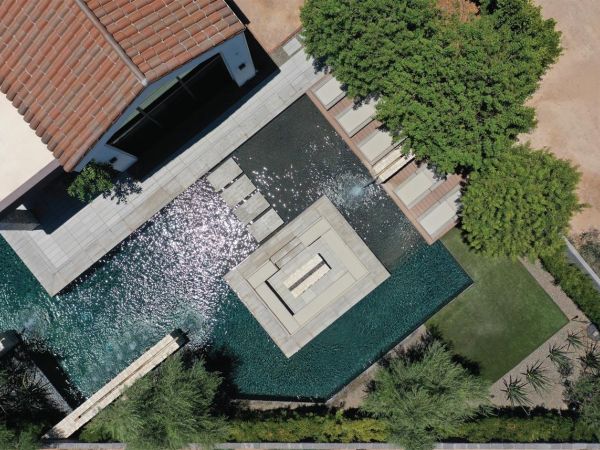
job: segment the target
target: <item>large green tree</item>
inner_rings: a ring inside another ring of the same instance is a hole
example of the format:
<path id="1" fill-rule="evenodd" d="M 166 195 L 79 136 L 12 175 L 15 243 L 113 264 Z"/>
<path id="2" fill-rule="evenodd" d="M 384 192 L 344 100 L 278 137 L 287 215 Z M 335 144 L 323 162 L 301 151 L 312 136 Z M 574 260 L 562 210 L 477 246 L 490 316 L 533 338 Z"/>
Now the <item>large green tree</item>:
<path id="1" fill-rule="evenodd" d="M 351 95 L 382 97 L 378 107 L 378 117 L 395 135 L 407 137 L 405 148 L 410 148 L 418 157 L 426 158 L 443 172 L 453 172 L 460 168 L 481 169 L 485 159 L 508 147 L 508 143 L 519 133 L 530 129 L 534 124 L 534 111 L 523 103 L 535 91 L 539 78 L 560 53 L 559 35 L 554 29 L 554 21 L 543 19 L 538 8 L 534 7 L 529 0 L 498 0 L 483 3 L 480 16 L 462 23 L 457 17 L 449 17 L 436 8 L 434 0 L 307 0 L 302 12 L 306 50 L 332 69 L 339 80 L 347 85 Z"/>
<path id="2" fill-rule="evenodd" d="M 457 432 L 459 425 L 482 412 L 487 407 L 489 394 L 488 387 L 483 380 L 470 374 L 461 366 L 453 361 L 450 352 L 438 341 L 434 341 L 425 350 L 421 359 L 411 360 L 400 358 L 392 360 L 388 367 L 380 369 L 375 376 L 373 387 L 362 409 L 385 422 L 389 429 L 391 441 L 411 450 L 432 449 L 436 441 Z"/>
<path id="3" fill-rule="evenodd" d="M 462 226 L 469 244 L 475 249 L 492 256 L 509 256 L 514 257 L 525 256 L 536 257 L 549 254 L 562 248 L 561 236 L 566 233 L 571 216 L 580 208 L 575 190 L 579 179 L 579 173 L 566 161 L 557 159 L 547 151 L 533 151 L 525 146 L 516 146 L 500 153 L 497 157 L 489 159 L 484 170 L 472 174 L 465 193 L 462 198 Z"/>
<path id="4" fill-rule="evenodd" d="M 186 447 L 190 442 L 208 445 L 221 439 L 226 435 L 223 419 L 215 415 L 212 406 L 214 398 L 221 381 L 219 376 L 206 370 L 202 362 L 198 362 L 188 369 L 178 355 L 169 358 L 157 369 L 136 382 L 120 399 L 104 410 L 85 427 L 82 438 L 89 441 L 109 440 L 127 443 L 128 449 L 151 450 L 176 450 Z"/>

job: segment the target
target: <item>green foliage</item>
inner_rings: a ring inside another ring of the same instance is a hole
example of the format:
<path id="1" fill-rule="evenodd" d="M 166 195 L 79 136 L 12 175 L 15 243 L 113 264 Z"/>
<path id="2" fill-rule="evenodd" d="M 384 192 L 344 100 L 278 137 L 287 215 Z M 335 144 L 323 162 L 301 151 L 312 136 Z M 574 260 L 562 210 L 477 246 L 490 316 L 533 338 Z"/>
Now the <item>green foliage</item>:
<path id="1" fill-rule="evenodd" d="M 339 80 L 347 85 L 350 94 L 362 96 L 374 95 L 383 97 L 378 108 L 378 117 L 394 134 L 408 137 L 406 144 L 419 158 L 427 158 L 443 172 L 452 172 L 461 167 L 480 169 L 483 165 L 484 159 L 506 149 L 517 134 L 531 128 L 534 123 L 534 111 L 522 104 L 535 90 L 540 77 L 560 53 L 559 35 L 554 29 L 554 21 L 542 19 L 540 11 L 527 0 L 501 0 L 489 3 L 478 18 L 464 23 L 454 18 L 449 18 L 436 8 L 434 0 L 307 0 L 301 14 L 307 51 L 332 69 Z"/>
<path id="2" fill-rule="evenodd" d="M 552 363 L 556 366 L 556 368 L 560 370 L 561 367 L 564 367 L 572 363 L 571 362 L 568 353 L 563 346 L 559 346 L 555 344 L 550 344 L 548 351 L 548 357 Z"/>
<path id="3" fill-rule="evenodd" d="M 570 417 L 561 416 L 557 414 L 547 413 L 543 415 L 534 415 L 530 417 L 510 417 L 502 416 L 485 418 L 460 425 L 457 432 L 447 438 L 454 440 L 465 440 L 472 443 L 499 442 L 517 442 L 521 443 L 536 442 L 558 442 L 591 441 L 590 431 L 580 426 Z"/>
<path id="4" fill-rule="evenodd" d="M 42 381 L 36 374 L 35 369 L 28 354 L 17 348 L 10 357 L 3 358 L 0 373 L 0 449 L 9 448 L 15 448 L 19 450 L 37 449 L 42 430 L 60 417 L 60 414 L 49 397 Z"/>
<path id="5" fill-rule="evenodd" d="M 593 432 L 596 439 L 600 441 L 600 373 L 597 372 L 592 374 L 588 373 L 580 377 L 574 384 L 570 386 L 567 393 L 567 397 L 572 406 L 576 408 L 580 415 L 580 423 Z"/>
<path id="6" fill-rule="evenodd" d="M 113 181 L 113 170 L 110 164 L 103 164 L 92 161 L 85 166 L 85 167 L 77 176 L 67 189 L 68 195 L 79 200 L 84 203 L 88 203 L 99 195 L 108 196 L 115 185 Z"/>
<path id="7" fill-rule="evenodd" d="M 551 254 L 545 255 L 540 259 L 547 271 L 551 274 L 562 289 L 579 307 L 590 320 L 597 325 L 600 325 L 600 292 L 598 292 L 592 280 L 576 266 L 569 261 L 563 246 L 562 248 Z"/>
<path id="8" fill-rule="evenodd" d="M 185 368 L 180 356 L 169 357 L 158 369 L 136 382 L 121 398 L 103 411 L 86 426 L 81 438 L 87 441 L 110 440 L 127 443 L 128 449 L 140 450 L 165 449 L 174 450 L 182 448 L 191 443 L 209 445 L 225 437 L 224 421 L 213 414 L 212 407 L 213 401 L 221 381 L 217 375 L 207 372 L 203 364 L 199 361 L 190 368 Z"/>
<path id="9" fill-rule="evenodd" d="M 462 227 L 465 233 L 467 242 L 475 249 L 486 255 L 515 257 L 522 256 L 537 257 L 559 249 L 563 246 L 562 236 L 567 230 L 571 217 L 580 207 L 575 191 L 579 178 L 578 172 L 566 161 L 557 159 L 546 151 L 531 151 L 527 146 L 516 146 L 487 161 L 485 170 L 472 174 L 466 191 L 462 198 Z"/>
<path id="10" fill-rule="evenodd" d="M 386 423 L 390 431 L 390 440 L 410 450 L 433 448 L 435 441 L 446 435 L 450 434 L 463 422 L 474 417 L 482 411 L 488 402 L 488 388 L 482 379 L 470 375 L 464 368 L 453 361 L 450 352 L 438 341 L 434 341 L 424 351 L 421 359 L 411 361 L 406 358 L 393 359 L 388 367 L 380 369 L 375 376 L 373 388 L 363 406 L 364 411 Z"/>
<path id="11" fill-rule="evenodd" d="M 547 391 L 551 381 L 549 377 L 546 374 L 547 371 L 545 370 L 541 361 L 537 361 L 534 365 L 527 365 L 525 372 L 522 374 L 529 385 L 540 395 Z"/>
<path id="12" fill-rule="evenodd" d="M 229 440 L 231 442 L 310 442 L 333 443 L 371 442 L 385 442 L 388 436 L 387 427 L 383 422 L 372 418 L 350 418 L 341 413 L 336 414 L 328 413 L 301 412 L 285 410 L 264 417 L 258 416 L 252 417 L 236 418 L 231 422 Z"/>
<path id="13" fill-rule="evenodd" d="M 15 447 L 15 436 L 14 432 L 9 429 L 6 425 L 0 422 L 0 449 L 9 449 Z"/>
<path id="14" fill-rule="evenodd" d="M 503 379 L 503 386 L 502 391 L 505 395 L 507 400 L 510 402 L 513 407 L 518 406 L 524 407 L 529 405 L 532 403 L 529 398 L 526 389 L 526 383 L 519 378 L 515 378 L 509 377 L 509 380 Z"/>

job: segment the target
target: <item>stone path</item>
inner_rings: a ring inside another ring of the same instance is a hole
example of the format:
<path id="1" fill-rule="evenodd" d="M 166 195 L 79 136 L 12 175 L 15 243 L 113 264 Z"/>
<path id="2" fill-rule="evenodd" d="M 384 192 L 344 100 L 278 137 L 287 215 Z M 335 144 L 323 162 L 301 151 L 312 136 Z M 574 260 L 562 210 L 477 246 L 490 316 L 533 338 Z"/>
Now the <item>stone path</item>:
<path id="1" fill-rule="evenodd" d="M 511 377 L 525 381 L 523 374 L 528 367 L 540 362 L 545 370 L 545 374 L 551 381 L 549 389 L 541 395 L 528 386 L 526 389 L 533 406 L 541 406 L 546 408 L 565 409 L 566 405 L 563 398 L 564 389 L 560 382 L 561 378 L 554 364 L 547 358 L 550 345 L 566 346 L 566 339 L 569 333 L 578 333 L 586 343 L 586 329 L 590 322 L 567 295 L 558 286 L 554 284 L 552 276 L 544 270 L 539 262 L 532 264 L 525 260 L 521 260 L 524 266 L 554 301 L 570 321 L 562 328 L 511 370 L 492 386 L 491 391 L 493 404 L 500 406 L 509 406 L 510 404 L 502 390 L 504 387 L 503 380 L 507 380 Z M 581 372 L 577 358 L 585 353 L 585 348 L 575 349 L 571 347 L 569 356 L 574 366 L 573 378 L 576 379 Z"/>
<path id="2" fill-rule="evenodd" d="M 307 91 L 323 75 L 314 71 L 312 60 L 307 57 L 303 50 L 299 51 L 280 67 L 280 72 L 247 97 L 242 105 L 203 137 L 147 179 L 141 183 L 142 193 L 131 195 L 128 202 L 119 204 L 109 199 L 97 198 L 49 235 L 42 230 L 26 231 L 1 231 L 2 235 L 50 295 L 56 294 L 196 181 Z"/>
<path id="3" fill-rule="evenodd" d="M 207 179 L 215 191 L 219 192 L 222 198 L 233 211 L 240 221 L 247 225 L 248 230 L 257 241 L 261 242 L 277 230 L 284 222 L 278 214 L 254 185 L 234 160 L 231 157 L 209 174 Z"/>

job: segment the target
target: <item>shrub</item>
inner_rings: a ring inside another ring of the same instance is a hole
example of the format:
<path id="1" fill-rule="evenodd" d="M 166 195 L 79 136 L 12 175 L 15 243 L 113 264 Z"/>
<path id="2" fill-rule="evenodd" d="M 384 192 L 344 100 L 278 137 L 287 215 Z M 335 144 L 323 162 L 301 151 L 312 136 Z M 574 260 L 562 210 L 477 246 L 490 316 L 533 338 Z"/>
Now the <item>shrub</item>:
<path id="1" fill-rule="evenodd" d="M 594 373 L 585 373 L 573 384 L 567 389 L 567 397 L 572 406 L 576 408 L 580 415 L 580 423 L 588 429 L 593 430 L 595 438 L 600 440 L 600 372 Z"/>
<path id="2" fill-rule="evenodd" d="M 391 360 L 389 366 L 378 370 L 375 376 L 372 390 L 369 394 L 363 407 L 364 411 L 383 421 L 388 426 L 391 441 L 410 450 L 433 448 L 436 441 L 451 433 L 462 423 L 477 416 L 488 402 L 489 391 L 487 385 L 482 379 L 469 374 L 464 368 L 453 361 L 450 352 L 438 341 L 434 341 L 425 348 L 421 359 L 398 358 Z"/>
<path id="3" fill-rule="evenodd" d="M 80 439 L 90 442 L 109 440 L 127 443 L 127 449 L 154 450 L 175 450 L 185 447 L 188 443 L 211 444 L 225 437 L 224 421 L 213 414 L 212 405 L 221 380 L 217 375 L 207 372 L 202 363 L 197 361 L 191 368 L 186 368 L 178 355 L 169 358 L 157 369 L 136 382 L 123 396 L 99 414 L 84 429 Z"/>
<path id="4" fill-rule="evenodd" d="M 600 293 L 596 288 L 592 280 L 576 266 L 569 261 L 564 246 L 562 248 L 548 255 L 543 256 L 541 260 L 547 271 L 554 277 L 555 281 L 562 289 L 579 307 L 589 319 L 600 327 Z"/>
<path id="5" fill-rule="evenodd" d="M 282 411 L 276 414 L 265 417 L 258 416 L 253 418 L 238 418 L 231 422 L 229 441 L 234 442 L 285 442 L 289 443 L 298 442 L 341 443 L 364 442 L 385 442 L 388 437 L 386 425 L 382 421 L 371 418 L 350 418 L 340 413 L 336 414 L 328 413 L 306 413 L 290 411 Z"/>
<path id="6" fill-rule="evenodd" d="M 575 190 L 579 179 L 579 173 L 566 161 L 557 159 L 547 151 L 533 151 L 525 146 L 515 146 L 493 158 L 489 159 L 484 170 L 472 174 L 466 191 L 462 198 L 463 208 L 461 214 L 463 231 L 470 246 L 486 255 L 518 257 L 523 256 L 537 257 L 560 248 L 564 245 L 562 237 L 567 230 L 572 216 L 580 207 Z"/>
<path id="7" fill-rule="evenodd" d="M 513 442 L 568 442 L 574 439 L 574 420 L 569 417 L 565 417 L 555 414 L 548 414 L 543 416 L 521 417 L 489 417 L 459 425 L 458 431 L 447 438 L 463 440 L 474 443 L 482 443 L 494 441 Z"/>
<path id="8" fill-rule="evenodd" d="M 114 174 L 113 170 L 110 164 L 104 164 L 91 161 L 85 167 L 77 176 L 67 189 L 68 195 L 81 201 L 87 203 L 91 201 L 99 195 L 108 196 L 112 190 L 114 186 L 113 178 Z"/>

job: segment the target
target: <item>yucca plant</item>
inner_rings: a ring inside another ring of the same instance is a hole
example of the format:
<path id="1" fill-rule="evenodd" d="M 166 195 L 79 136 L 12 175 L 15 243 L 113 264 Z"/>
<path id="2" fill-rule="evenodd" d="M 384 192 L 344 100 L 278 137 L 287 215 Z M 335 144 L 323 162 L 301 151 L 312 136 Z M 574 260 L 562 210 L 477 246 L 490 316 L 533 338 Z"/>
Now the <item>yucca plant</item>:
<path id="1" fill-rule="evenodd" d="M 556 344 L 552 344 L 549 346 L 548 357 L 561 373 L 564 368 L 571 366 L 571 362 L 567 351 L 564 350 L 564 346 L 559 346 Z"/>
<path id="2" fill-rule="evenodd" d="M 580 332 L 577 332 L 569 331 L 566 339 L 567 345 L 567 349 L 568 351 L 571 347 L 575 349 L 580 349 L 584 347 L 584 344 Z"/>
<path id="3" fill-rule="evenodd" d="M 504 387 L 501 391 L 505 393 L 506 398 L 511 404 L 513 407 L 518 406 L 525 407 L 531 405 L 532 403 L 530 399 L 526 390 L 526 383 L 521 380 L 521 378 L 517 377 L 513 379 L 512 376 L 509 376 L 509 380 L 503 379 L 503 383 Z"/>
<path id="4" fill-rule="evenodd" d="M 600 355 L 596 344 L 588 347 L 585 353 L 578 358 L 582 368 L 583 372 L 600 372 Z"/>
<path id="5" fill-rule="evenodd" d="M 537 361 L 534 365 L 527 365 L 526 370 L 522 374 L 529 385 L 540 395 L 544 392 L 548 390 L 549 385 L 551 381 L 549 377 L 546 374 L 546 370 L 543 366 L 543 364 L 541 361 Z"/>

